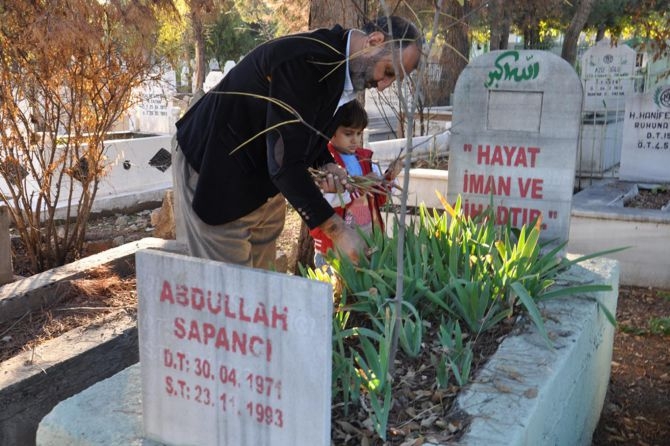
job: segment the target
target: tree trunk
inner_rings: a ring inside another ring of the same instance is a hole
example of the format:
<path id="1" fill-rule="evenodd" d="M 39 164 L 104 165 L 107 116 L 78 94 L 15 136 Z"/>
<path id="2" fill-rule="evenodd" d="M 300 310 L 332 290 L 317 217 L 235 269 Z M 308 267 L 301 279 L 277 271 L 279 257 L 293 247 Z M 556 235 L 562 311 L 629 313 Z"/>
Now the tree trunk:
<path id="1" fill-rule="evenodd" d="M 524 39 L 524 49 L 538 49 L 540 45 L 540 35 L 539 24 L 531 24 L 525 28 L 523 33 Z"/>
<path id="2" fill-rule="evenodd" d="M 581 0 L 578 5 L 574 15 L 565 33 L 564 40 L 562 48 L 561 57 L 573 66 L 575 64 L 577 53 L 577 45 L 580 34 L 585 25 L 594 4 L 594 0 Z"/>
<path id="3" fill-rule="evenodd" d="M 366 12 L 366 0 L 312 0 L 310 5 L 309 24 L 310 29 L 325 27 L 331 28 L 334 24 L 339 24 L 345 28 L 357 28 L 362 26 Z"/>
<path id="4" fill-rule="evenodd" d="M 497 49 L 504 50 L 508 48 L 509 38 L 512 20 L 510 10 L 510 6 L 504 7 L 504 0 L 501 0 L 502 13 L 501 11 L 502 19 L 500 33 L 500 47 Z"/>
<path id="5" fill-rule="evenodd" d="M 503 39 L 507 36 L 503 36 L 504 17 L 503 12 L 503 0 L 490 0 L 488 9 L 489 15 L 490 38 L 489 45 L 490 51 L 502 49 Z"/>
<path id="6" fill-rule="evenodd" d="M 202 90 L 206 74 L 205 39 L 203 23 L 200 16 L 199 11 L 191 9 L 190 16 L 194 41 L 195 55 L 195 65 L 194 69 L 195 77 L 192 87 L 192 92 L 195 93 L 200 90 Z"/>
<path id="7" fill-rule="evenodd" d="M 445 24 L 445 39 L 446 43 L 443 47 L 440 57 L 440 65 L 443 67 L 440 81 L 442 93 L 433 98 L 433 105 L 448 105 L 451 101 L 451 96 L 454 90 L 456 82 L 460 74 L 468 63 L 470 44 L 468 33 L 469 26 L 467 16 L 469 5 L 469 1 L 464 1 L 461 7 L 458 2 L 448 2 L 445 13 L 447 20 Z"/>

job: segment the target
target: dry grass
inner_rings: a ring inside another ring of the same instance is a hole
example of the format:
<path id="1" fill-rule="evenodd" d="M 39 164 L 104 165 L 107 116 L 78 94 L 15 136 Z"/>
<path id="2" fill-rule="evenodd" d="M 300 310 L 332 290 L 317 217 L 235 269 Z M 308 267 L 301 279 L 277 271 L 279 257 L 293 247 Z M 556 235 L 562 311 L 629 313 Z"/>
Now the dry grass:
<path id="1" fill-rule="evenodd" d="M 17 319 L 0 324 L 0 361 L 4 361 L 21 353 L 34 350 L 41 343 L 59 336 L 75 328 L 88 326 L 103 320 L 111 314 L 120 310 L 135 315 L 137 303 L 135 285 L 135 277 L 121 277 L 110 268 L 103 266 L 87 272 L 84 277 L 59 284 L 57 292 L 61 294 L 59 301 L 51 307 L 43 308 L 39 311 L 30 312 Z"/>

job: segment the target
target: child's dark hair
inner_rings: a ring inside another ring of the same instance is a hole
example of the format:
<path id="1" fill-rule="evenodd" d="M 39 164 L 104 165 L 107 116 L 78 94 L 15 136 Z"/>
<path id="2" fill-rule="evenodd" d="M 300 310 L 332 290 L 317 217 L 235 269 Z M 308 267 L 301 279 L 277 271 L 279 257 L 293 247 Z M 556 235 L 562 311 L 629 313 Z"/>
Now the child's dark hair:
<path id="1" fill-rule="evenodd" d="M 365 129 L 368 125 L 368 118 L 367 113 L 358 100 L 353 100 L 339 107 L 335 117 L 339 120 L 338 125 L 340 126 L 358 129 Z"/>

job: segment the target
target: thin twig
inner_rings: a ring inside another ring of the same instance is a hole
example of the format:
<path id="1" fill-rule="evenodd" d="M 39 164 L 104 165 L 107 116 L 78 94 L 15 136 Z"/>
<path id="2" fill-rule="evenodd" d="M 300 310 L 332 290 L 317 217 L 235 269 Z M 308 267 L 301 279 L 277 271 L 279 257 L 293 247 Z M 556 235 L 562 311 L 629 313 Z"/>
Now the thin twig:
<path id="1" fill-rule="evenodd" d="M 30 311 L 28 311 L 25 313 L 19 318 L 8 328 L 2 333 L 0 334 L 0 338 L 1 338 L 10 331 L 15 326 L 25 317 L 30 314 Z"/>
<path id="2" fill-rule="evenodd" d="M 134 306 L 122 306 L 118 307 L 70 307 L 58 308 L 51 311 L 69 311 L 74 310 L 78 311 L 80 310 L 85 311 L 94 310 L 113 310 L 117 309 L 134 308 Z"/>
<path id="3" fill-rule="evenodd" d="M 432 411 L 436 408 L 441 407 L 441 405 L 440 404 L 436 404 L 432 406 L 416 414 L 416 415 L 398 426 L 396 427 L 399 429 L 416 420 L 420 418 L 423 414 L 428 413 Z"/>
<path id="4" fill-rule="evenodd" d="M 258 137 L 280 126 L 293 123 L 301 123 L 317 134 L 322 137 L 327 141 L 331 139 L 330 138 L 304 120 L 300 114 L 295 109 L 285 102 L 278 99 L 261 95 L 246 92 L 228 91 L 212 91 L 211 94 L 230 95 L 234 95 L 247 96 L 268 101 L 284 109 L 296 118 L 296 120 L 289 120 L 278 123 L 254 135 L 248 139 L 231 151 L 231 155 L 242 147 Z"/>

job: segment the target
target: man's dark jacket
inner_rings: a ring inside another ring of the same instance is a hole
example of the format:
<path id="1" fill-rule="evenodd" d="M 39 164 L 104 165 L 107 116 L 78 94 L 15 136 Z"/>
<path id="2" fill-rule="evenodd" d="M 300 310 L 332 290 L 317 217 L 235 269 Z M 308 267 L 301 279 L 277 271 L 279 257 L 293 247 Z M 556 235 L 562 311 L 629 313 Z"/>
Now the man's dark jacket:
<path id="1" fill-rule="evenodd" d="M 322 165 L 333 160 L 327 149 L 328 139 L 337 127 L 333 117 L 344 86 L 347 31 L 338 26 L 330 30 L 324 29 L 279 38 L 260 45 L 242 59 L 217 86 L 206 94 L 176 123 L 179 146 L 191 166 L 200 174 L 192 205 L 196 213 L 204 222 L 214 225 L 232 221 L 253 211 L 280 191 L 312 229 L 333 215 L 333 210 L 323 197 L 306 168 Z M 273 101 L 285 103 L 299 114 L 298 118 Z M 285 123 L 303 119 L 309 126 L 299 122 Z"/>

